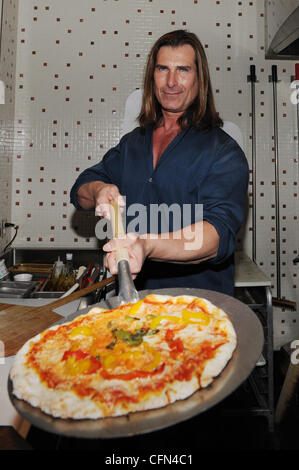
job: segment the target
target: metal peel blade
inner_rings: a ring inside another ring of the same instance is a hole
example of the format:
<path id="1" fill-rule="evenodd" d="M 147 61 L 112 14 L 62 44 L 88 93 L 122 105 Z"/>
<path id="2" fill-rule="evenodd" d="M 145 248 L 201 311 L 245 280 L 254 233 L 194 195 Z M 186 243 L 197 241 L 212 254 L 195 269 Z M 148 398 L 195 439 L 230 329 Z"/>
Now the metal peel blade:
<path id="1" fill-rule="evenodd" d="M 135 287 L 131 274 L 129 264 L 129 257 L 128 252 L 126 248 L 120 248 L 116 250 L 116 259 L 118 267 L 118 274 L 119 288 L 118 297 L 121 304 L 135 302 L 139 301 L 139 295 Z M 110 204 L 110 212 L 112 228 L 113 238 L 121 238 L 125 236 L 125 234 L 121 214 L 120 209 L 118 205 L 114 200 Z"/>

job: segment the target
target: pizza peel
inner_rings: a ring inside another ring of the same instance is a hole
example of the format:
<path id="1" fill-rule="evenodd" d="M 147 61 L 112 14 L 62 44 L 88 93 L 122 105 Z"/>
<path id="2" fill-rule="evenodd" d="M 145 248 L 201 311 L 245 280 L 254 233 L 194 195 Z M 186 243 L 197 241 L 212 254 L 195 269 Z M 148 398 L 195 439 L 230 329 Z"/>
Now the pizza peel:
<path id="1" fill-rule="evenodd" d="M 135 287 L 130 270 L 129 261 L 129 256 L 128 252 L 126 248 L 117 248 L 115 252 L 116 259 L 118 270 L 118 281 L 119 285 L 118 294 L 119 304 L 132 303 L 130 302 L 136 303 L 139 299 L 139 295 Z M 121 214 L 120 209 L 115 200 L 110 203 L 110 216 L 111 220 L 112 232 L 114 238 L 125 238 L 125 233 Z"/>
<path id="2" fill-rule="evenodd" d="M 71 437 L 93 439 L 101 438 L 101 439 L 125 437 L 156 431 L 189 419 L 207 410 L 221 402 L 233 392 L 248 378 L 259 358 L 263 348 L 264 338 L 262 325 L 254 312 L 246 305 L 234 298 L 217 292 L 199 289 L 173 288 L 150 291 L 139 291 L 139 297 L 143 298 L 150 293 L 175 296 L 182 295 L 190 295 L 204 298 L 221 308 L 227 313 L 233 324 L 236 331 L 238 344 L 230 361 L 222 372 L 209 387 L 196 392 L 188 398 L 176 402 L 162 408 L 132 413 L 126 416 L 93 420 L 86 419 L 80 420 L 53 418 L 22 400 L 17 399 L 13 394 L 12 387 L 12 381 L 8 378 L 8 391 L 10 399 L 13 405 L 23 418 L 35 426 L 45 431 L 56 434 Z M 118 296 L 116 296 L 77 312 L 58 322 L 62 323 L 73 320 L 77 316 L 88 312 L 92 307 L 111 308 L 117 307 L 120 303 Z"/>
<path id="3" fill-rule="evenodd" d="M 112 276 L 83 289 L 81 289 L 66 296 L 61 297 L 54 301 L 42 306 L 29 306 L 0 303 L 0 339 L 4 344 L 4 357 L 13 356 L 22 346 L 26 341 L 47 328 L 64 317 L 53 311 L 58 308 L 84 296 L 102 287 L 111 283 L 116 279 Z"/>

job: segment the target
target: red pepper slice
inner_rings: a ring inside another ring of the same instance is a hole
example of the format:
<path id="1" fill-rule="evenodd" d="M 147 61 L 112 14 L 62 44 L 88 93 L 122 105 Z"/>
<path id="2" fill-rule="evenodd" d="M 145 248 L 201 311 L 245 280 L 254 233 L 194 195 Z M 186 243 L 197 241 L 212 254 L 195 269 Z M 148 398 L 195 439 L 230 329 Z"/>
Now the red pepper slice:
<path id="1" fill-rule="evenodd" d="M 79 349 L 80 350 L 76 350 L 72 351 L 71 350 L 65 351 L 64 356 L 63 354 L 62 360 L 66 360 L 70 357 L 75 357 L 76 360 L 87 358 L 88 354 Z"/>
<path id="2" fill-rule="evenodd" d="M 179 353 L 184 351 L 184 346 L 182 340 L 179 338 L 178 338 L 174 340 L 169 344 L 169 346 L 174 353 Z"/>
<path id="3" fill-rule="evenodd" d="M 168 341 L 170 341 L 174 339 L 175 333 L 173 330 L 168 329 L 166 332 L 165 336 L 165 340 Z"/>
<path id="4" fill-rule="evenodd" d="M 89 358 L 92 364 L 87 373 L 87 374 L 91 374 L 95 372 L 102 367 L 102 365 L 98 359 L 96 357 L 90 356 Z"/>

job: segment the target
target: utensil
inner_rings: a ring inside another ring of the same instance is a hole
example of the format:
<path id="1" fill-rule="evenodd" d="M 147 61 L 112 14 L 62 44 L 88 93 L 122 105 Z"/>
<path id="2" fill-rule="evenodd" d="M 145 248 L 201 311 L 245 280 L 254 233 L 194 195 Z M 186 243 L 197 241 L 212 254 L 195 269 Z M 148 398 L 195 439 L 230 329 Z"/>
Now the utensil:
<path id="1" fill-rule="evenodd" d="M 46 305 L 36 307 L 20 305 L 6 304 L 0 304 L 0 338 L 4 345 L 4 356 L 7 357 L 15 354 L 26 341 L 59 320 L 65 318 L 52 310 L 54 310 L 94 291 L 95 290 L 111 283 L 115 280 L 114 275 L 108 278 L 71 294 L 66 297 L 60 298 Z"/>
<path id="2" fill-rule="evenodd" d="M 93 262 L 89 262 L 87 269 L 87 270 L 84 275 L 81 279 L 81 288 L 87 287 L 89 283 L 89 279 L 91 275 L 93 270 L 94 264 Z"/>
<path id="3" fill-rule="evenodd" d="M 291 77 L 292 82 L 294 80 L 295 80 L 296 94 L 296 98 L 297 118 L 297 157 L 299 160 L 299 63 L 296 63 L 295 66 L 295 73 L 294 77 Z M 295 264 L 299 262 L 299 256 L 297 256 L 293 261 L 294 265 Z"/>
<path id="4" fill-rule="evenodd" d="M 280 252 L 281 248 L 280 241 L 280 209 L 279 186 L 279 163 L 278 150 L 279 146 L 278 139 L 278 131 L 277 108 L 277 84 L 278 80 L 277 75 L 277 66 L 272 64 L 272 74 L 269 78 L 269 81 L 272 82 L 273 94 L 273 106 L 274 128 L 274 141 L 275 163 L 275 210 L 276 232 L 276 297 L 272 298 L 273 305 L 279 306 L 283 308 L 287 308 L 292 310 L 296 309 L 296 303 L 289 300 L 283 299 L 281 297 L 281 265 Z"/>
<path id="5" fill-rule="evenodd" d="M 250 75 L 248 75 L 247 79 L 251 84 L 251 104 L 252 134 L 252 258 L 255 263 L 256 261 L 256 132 L 255 109 L 255 84 L 257 81 L 255 70 L 255 65 L 250 65 Z"/>
<path id="6" fill-rule="evenodd" d="M 100 276 L 101 272 L 101 266 L 99 264 L 95 264 L 93 271 L 90 277 L 88 277 L 88 285 L 94 284 L 97 278 Z"/>
<path id="7" fill-rule="evenodd" d="M 106 288 L 106 286 L 104 286 L 94 291 L 92 299 L 82 298 L 79 305 L 78 309 L 82 309 L 86 307 L 92 303 L 95 303 L 100 300 L 97 300 L 98 296 L 98 292 L 103 293 Z M 95 283 L 100 275 L 101 275 L 101 269 L 100 264 L 96 263 L 94 268 L 90 277 L 87 278 L 88 283 L 87 285 L 89 286 Z M 102 280 L 106 278 L 107 276 L 103 277 L 105 276 L 103 274 L 102 279 Z M 85 272 L 83 276 L 86 276 Z M 87 274 L 88 272 L 88 267 L 87 269 Z"/>
<path id="8" fill-rule="evenodd" d="M 107 287 L 105 286 L 100 289 L 99 288 L 95 294 L 94 298 L 94 302 L 97 303 L 101 301 L 102 299 L 106 298 L 107 292 Z M 102 279 L 108 278 L 107 277 L 108 273 L 108 269 L 106 268 L 104 268 L 104 273 L 103 271 Z"/>
<path id="9" fill-rule="evenodd" d="M 63 298 L 69 295 L 78 289 L 80 285 L 80 283 L 84 277 L 88 272 L 88 268 L 86 268 L 79 277 L 74 285 L 63 294 L 60 298 Z"/>
<path id="10" fill-rule="evenodd" d="M 284 416 L 296 390 L 299 379 L 299 364 L 295 363 L 293 364 L 291 360 L 288 368 L 279 397 L 276 408 L 275 415 L 275 421 L 279 423 L 283 420 Z M 295 76 L 291 77 L 291 81 L 296 80 L 297 104 L 297 135 L 298 157 L 299 159 L 299 102 L 298 98 L 299 84 L 299 63 L 295 63 Z M 295 265 L 299 262 L 299 256 L 292 260 Z"/>
<path id="11" fill-rule="evenodd" d="M 299 159 L 299 93 L 299 63 L 296 63 L 295 66 L 295 71 L 296 89 L 297 93 L 296 97 L 297 101 L 296 107 L 297 105 L 297 138 L 298 156 Z"/>
<path id="12" fill-rule="evenodd" d="M 119 291 L 118 296 L 121 302 L 122 303 L 138 302 L 139 296 L 134 284 L 130 271 L 129 262 L 129 257 L 128 252 L 126 248 L 117 248 L 116 251 L 116 259 L 118 267 L 118 271 Z M 113 200 L 110 205 L 110 212 L 112 228 L 113 238 L 121 238 L 125 236 L 125 235 L 120 209 L 118 204 Z"/>
<path id="13" fill-rule="evenodd" d="M 23 418 L 39 428 L 52 433 L 67 436 L 83 438 L 113 438 L 137 435 L 165 428 L 186 420 L 207 410 L 219 403 L 238 388 L 247 378 L 253 369 L 261 354 L 264 340 L 262 325 L 256 315 L 249 307 L 238 300 L 227 295 L 212 291 L 197 289 L 172 288 L 150 291 L 139 291 L 140 299 L 151 293 L 176 296 L 183 295 L 191 295 L 207 299 L 225 311 L 229 316 L 235 328 L 238 342 L 237 347 L 229 363 L 220 375 L 209 387 L 198 391 L 185 400 L 181 400 L 162 408 L 133 413 L 126 416 L 93 420 L 77 420 L 54 418 L 42 412 L 39 408 L 35 408 L 26 402 L 15 397 L 12 392 L 12 384 L 9 378 L 8 383 L 8 392 L 13 405 Z M 87 311 L 92 307 L 110 308 L 111 303 L 115 306 L 120 305 L 120 298 L 116 296 L 89 307 Z M 82 311 L 68 316 L 68 320 L 74 320 Z M 58 323 L 64 323 L 64 319 Z"/>

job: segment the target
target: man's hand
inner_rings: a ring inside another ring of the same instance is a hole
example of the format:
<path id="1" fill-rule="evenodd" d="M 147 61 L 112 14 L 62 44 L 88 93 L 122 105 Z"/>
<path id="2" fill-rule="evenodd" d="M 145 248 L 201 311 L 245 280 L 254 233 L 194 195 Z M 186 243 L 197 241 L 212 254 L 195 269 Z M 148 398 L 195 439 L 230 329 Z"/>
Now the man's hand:
<path id="1" fill-rule="evenodd" d="M 110 203 L 115 200 L 122 212 L 125 205 L 124 199 L 121 195 L 117 186 L 112 184 L 105 184 L 95 192 L 95 214 L 110 220 Z"/>
<path id="2" fill-rule="evenodd" d="M 145 247 L 145 240 L 141 239 L 139 236 L 134 233 L 129 233 L 123 238 L 114 238 L 107 243 L 103 246 L 103 250 L 107 253 L 105 261 L 105 267 L 107 267 L 112 275 L 118 274 L 118 269 L 116 259 L 116 253 L 117 248 L 126 248 L 128 252 L 129 258 L 130 269 L 133 279 L 135 279 L 137 275 L 141 270 L 144 262 L 147 255 Z"/>
<path id="3" fill-rule="evenodd" d="M 98 180 L 93 182 L 84 184 L 79 188 L 78 193 L 78 201 L 81 207 L 88 210 L 94 208 L 95 208 L 95 213 L 96 215 L 110 219 L 110 211 L 109 206 L 111 201 L 115 200 L 122 210 L 124 208 L 125 204 L 123 197 L 121 195 L 117 186 L 112 184 L 107 184 Z"/>
<path id="4" fill-rule="evenodd" d="M 134 233 L 130 233 L 122 238 L 114 238 L 102 247 L 107 253 L 105 265 L 113 275 L 117 274 L 118 270 L 115 253 L 115 249 L 124 247 L 128 250 L 130 265 L 130 269 L 134 279 L 141 270 L 146 258 L 155 261 L 160 261 L 178 264 L 197 264 L 207 260 L 216 256 L 218 250 L 220 238 L 217 232 L 213 225 L 206 221 L 202 222 L 198 222 L 177 232 L 169 233 L 165 239 L 165 234 L 144 234 L 139 236 Z M 192 233 L 195 238 L 192 244 L 192 249 L 186 248 L 190 243 Z"/>

